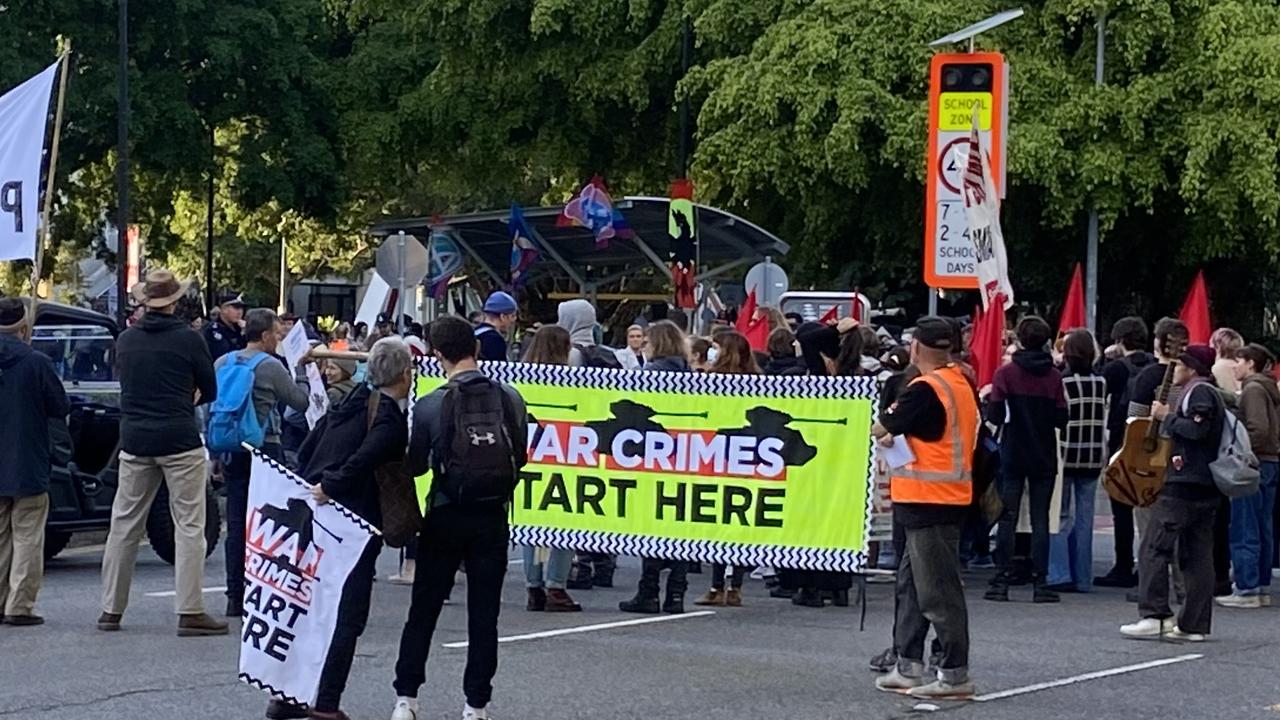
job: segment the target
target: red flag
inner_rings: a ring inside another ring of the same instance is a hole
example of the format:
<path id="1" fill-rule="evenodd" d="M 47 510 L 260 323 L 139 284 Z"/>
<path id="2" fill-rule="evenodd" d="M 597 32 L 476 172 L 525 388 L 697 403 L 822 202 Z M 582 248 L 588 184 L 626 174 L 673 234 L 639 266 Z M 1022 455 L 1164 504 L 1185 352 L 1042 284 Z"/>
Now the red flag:
<path id="1" fill-rule="evenodd" d="M 825 313 L 822 316 L 819 320 L 820 323 L 825 324 L 836 324 L 839 320 L 839 305 L 834 305 Z"/>
<path id="2" fill-rule="evenodd" d="M 746 300 L 739 310 L 735 324 L 735 329 L 741 334 L 746 335 L 750 328 L 756 311 L 758 306 L 756 294 L 754 289 L 749 292 Z"/>
<path id="3" fill-rule="evenodd" d="M 860 323 L 864 322 L 866 320 L 862 316 L 862 307 L 860 289 L 856 287 L 854 289 L 854 295 L 851 318 Z"/>
<path id="4" fill-rule="evenodd" d="M 1073 329 L 1086 327 L 1085 306 L 1082 279 L 1082 269 L 1080 263 L 1076 263 L 1075 267 L 1063 305 L 1061 312 L 1058 333 L 1060 337 Z"/>
<path id="5" fill-rule="evenodd" d="M 981 388 L 992 383 L 994 375 L 1000 364 L 1003 353 L 1003 341 L 1005 318 L 1002 294 L 998 294 L 996 298 L 991 302 L 987 311 L 983 312 L 979 309 L 975 311 L 975 321 L 970 350 L 971 363 L 975 371 L 978 387 Z"/>
<path id="6" fill-rule="evenodd" d="M 1199 271 L 1179 312 L 1179 319 L 1187 326 L 1189 333 L 1190 344 L 1209 344 L 1212 330 L 1209 311 L 1209 303 L 1206 284 L 1203 271 Z"/>

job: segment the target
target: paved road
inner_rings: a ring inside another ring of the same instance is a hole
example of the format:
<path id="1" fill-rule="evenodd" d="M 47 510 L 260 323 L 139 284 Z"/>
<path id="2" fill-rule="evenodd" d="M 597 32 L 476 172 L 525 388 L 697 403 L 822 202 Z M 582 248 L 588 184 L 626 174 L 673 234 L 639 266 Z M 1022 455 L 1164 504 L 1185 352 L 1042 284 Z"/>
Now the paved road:
<path id="1" fill-rule="evenodd" d="M 545 718 L 698 718 L 731 720 L 789 718 L 897 718 L 913 714 L 913 702 L 875 691 L 865 661 L 887 643 L 892 603 L 891 585 L 870 586 L 866 632 L 859 632 L 857 609 L 802 609 L 768 597 L 760 583 L 748 583 L 745 607 L 671 621 L 504 643 L 492 712 L 505 720 Z M 1196 645 L 1126 641 L 1115 630 L 1135 612 L 1118 591 L 1068 597 L 1060 606 L 1036 606 L 1024 601 L 1001 606 L 978 599 L 985 575 L 968 575 L 974 644 L 972 667 L 981 694 L 1015 691 L 1012 696 L 941 709 L 954 718 L 1276 718 L 1280 712 L 1280 609 L 1217 612 L 1212 642 Z M 262 717 L 264 695 L 235 681 L 236 638 L 176 639 L 171 598 L 145 595 L 172 590 L 172 571 L 144 547 L 124 633 L 97 633 L 99 548 L 85 547 L 53 562 L 40 605 L 49 622 L 42 628 L 0 628 L 0 719 L 49 720 L 84 717 L 106 720 L 232 720 Z M 391 674 L 409 590 L 382 582 L 376 586 L 373 617 L 361 645 L 344 705 L 355 720 L 388 718 L 392 701 Z M 636 619 L 616 612 L 616 604 L 634 589 L 637 567 L 628 563 L 618 572 L 618 588 L 578 594 L 588 611 L 574 615 L 529 614 L 523 610 L 522 568 L 517 563 L 509 569 L 500 633 L 507 636 Z M 424 719 L 458 718 L 464 650 L 441 645 L 465 640 L 465 608 L 460 604 L 444 609 L 422 697 Z M 1121 675 L 1080 679 L 1081 675 L 1163 660 L 1173 663 Z M 220 586 L 221 563 L 215 558 L 207 570 L 207 586 Z M 1027 693 L 1028 686 L 1074 678 L 1078 681 Z M 382 575 L 395 571 L 392 553 L 383 552 Z M 210 607 L 221 608 L 221 594 L 210 593 Z M 706 576 L 690 576 L 696 590 Z"/>

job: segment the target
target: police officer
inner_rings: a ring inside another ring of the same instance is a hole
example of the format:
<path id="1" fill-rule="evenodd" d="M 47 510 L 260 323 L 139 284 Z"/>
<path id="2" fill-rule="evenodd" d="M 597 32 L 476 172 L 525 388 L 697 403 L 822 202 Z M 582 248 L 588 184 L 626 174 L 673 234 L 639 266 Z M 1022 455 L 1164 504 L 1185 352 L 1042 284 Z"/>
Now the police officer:
<path id="1" fill-rule="evenodd" d="M 960 367 L 952 363 L 951 354 L 958 340 L 952 324 L 943 318 L 925 317 L 918 322 L 911 346 L 911 361 L 921 373 L 899 396 L 872 430 L 882 446 L 906 442 L 913 460 L 890 471 L 890 488 L 896 522 L 901 522 L 907 538 L 897 577 L 897 613 L 894 642 L 898 657 L 897 668 L 877 681 L 877 688 L 927 699 L 967 699 L 975 693 L 968 672 L 969 639 L 967 610 L 959 570 L 958 543 L 973 495 L 972 471 L 979 421 L 976 393 Z M 931 625 L 941 645 L 934 682 L 925 677 L 924 646 Z"/>
<path id="2" fill-rule="evenodd" d="M 219 317 L 204 327 L 203 333 L 213 361 L 228 353 L 243 350 L 247 345 L 242 332 L 243 320 L 246 304 L 240 293 L 222 295 L 219 306 Z"/>

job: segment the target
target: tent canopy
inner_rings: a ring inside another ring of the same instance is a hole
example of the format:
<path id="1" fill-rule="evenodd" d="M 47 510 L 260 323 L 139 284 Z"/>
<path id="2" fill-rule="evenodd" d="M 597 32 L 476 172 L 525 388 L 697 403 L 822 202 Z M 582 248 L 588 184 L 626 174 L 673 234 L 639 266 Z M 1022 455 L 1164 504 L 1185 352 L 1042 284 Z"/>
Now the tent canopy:
<path id="1" fill-rule="evenodd" d="M 551 275 L 573 282 L 585 295 L 634 275 L 639 266 L 650 265 L 669 280 L 668 255 L 668 198 L 625 197 L 614 203 L 634 233 L 633 239 L 612 239 L 607 248 L 597 249 L 592 233 L 583 227 L 557 227 L 563 206 L 526 208 L 523 214 L 542 256 L 533 271 L 535 276 Z M 433 217 L 423 217 L 389 220 L 374 224 L 369 231 L 376 237 L 385 237 L 402 231 L 426 242 L 433 226 L 448 231 L 472 262 L 498 286 L 507 285 L 512 244 L 508 228 L 509 209 Z M 771 257 L 784 256 L 791 247 L 779 238 L 747 220 L 717 208 L 695 203 L 697 229 L 702 261 L 696 280 L 702 282 Z"/>

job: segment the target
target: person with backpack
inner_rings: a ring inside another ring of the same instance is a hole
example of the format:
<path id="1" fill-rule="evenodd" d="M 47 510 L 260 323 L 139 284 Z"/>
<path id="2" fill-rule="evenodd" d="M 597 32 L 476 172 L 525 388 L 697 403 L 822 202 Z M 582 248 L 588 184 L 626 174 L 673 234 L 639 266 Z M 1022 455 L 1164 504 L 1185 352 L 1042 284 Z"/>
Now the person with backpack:
<path id="1" fill-rule="evenodd" d="M 334 501 L 376 527 L 386 528 L 381 508 L 383 502 L 375 472 L 384 465 L 403 459 L 409 436 L 405 410 L 413 379 L 413 358 L 406 343 L 397 338 L 384 338 L 374 345 L 368 357 L 369 383 L 360 385 L 329 410 L 305 440 L 299 452 L 301 475 L 311 486 L 311 493 L 318 504 Z M 383 545 L 382 538 L 371 539 L 347 579 L 338 602 L 335 630 L 321 672 L 315 703 L 309 709 L 280 700 L 270 700 L 265 716 L 270 720 L 348 720 L 340 708 L 358 641 L 367 625 L 377 558 Z"/>
<path id="2" fill-rule="evenodd" d="M 1108 459 L 1121 449 L 1124 437 L 1130 399 L 1129 386 L 1143 369 L 1155 363 L 1155 357 L 1145 351 L 1149 338 L 1148 328 L 1142 317 L 1130 316 L 1119 319 L 1112 328 L 1112 339 L 1123 354 L 1120 358 L 1111 361 L 1104 366 L 1103 373 L 1108 401 L 1107 423 L 1107 455 Z M 1093 583 L 1101 587 L 1133 588 L 1138 584 L 1134 566 L 1134 542 L 1135 538 L 1134 507 L 1111 499 L 1110 505 L 1114 523 L 1115 564 L 1104 576 L 1096 577 Z"/>
<path id="3" fill-rule="evenodd" d="M 478 370 L 476 341 L 472 327 L 462 318 L 444 317 L 431 325 L 430 343 L 447 376 L 447 382 L 415 403 L 404 471 L 415 478 L 431 470 L 433 477 L 417 553 L 417 565 L 410 608 L 400 641 L 394 686 L 397 697 L 391 720 L 418 720 L 418 692 L 425 680 L 425 667 L 436 624 L 461 562 L 467 566 L 468 653 L 463 685 L 465 695 L 464 720 L 488 719 L 486 708 L 492 697 L 492 680 L 497 668 L 498 618 L 509 543 L 508 506 L 518 482 L 518 472 L 527 462 L 528 421 L 524 401 L 512 387 L 492 381 Z"/>
<path id="4" fill-rule="evenodd" d="M 225 543 L 227 601 L 226 612 L 227 617 L 240 617 L 243 613 L 245 530 L 252 455 L 242 448 L 246 443 L 273 459 L 283 462 L 284 454 L 281 439 L 282 421 L 276 407 L 281 404 L 298 412 L 305 412 L 309 405 L 309 394 L 304 379 L 299 380 L 273 356 L 283 336 L 283 325 L 274 311 L 259 307 L 246 313 L 245 335 L 248 341 L 245 350 L 226 354 L 215 362 L 219 398 L 211 407 L 207 438 L 209 452 L 227 454 L 222 468 L 226 486 L 226 511 L 227 535 Z"/>
<path id="5" fill-rule="evenodd" d="M 1150 416 L 1161 423 L 1173 442 L 1164 488 L 1154 504 L 1148 508 L 1150 516 L 1139 550 L 1139 622 L 1123 626 L 1120 633 L 1131 638 L 1169 637 L 1176 640 L 1202 642 L 1210 634 L 1215 583 L 1213 552 L 1215 516 L 1221 496 L 1209 464 L 1217 459 L 1227 410 L 1211 375 L 1216 353 L 1207 345 L 1191 345 L 1182 355 L 1174 372 L 1174 384 L 1180 388 L 1183 396 L 1175 406 L 1153 401 Z M 1187 597 L 1175 622 L 1170 605 L 1170 583 L 1167 568 L 1173 561 L 1176 552 L 1181 561 Z"/>
<path id="6" fill-rule="evenodd" d="M 614 351 L 597 343 L 595 333 L 597 322 L 596 308 L 586 299 L 574 299 L 559 303 L 557 325 L 569 332 L 572 345 L 569 360 L 569 366 L 622 370 L 623 366 Z M 582 551 L 577 553 L 567 587 L 572 590 L 589 590 L 595 587 L 612 588 L 617 556 L 607 553 Z"/>
<path id="7" fill-rule="evenodd" d="M 1232 594 L 1215 598 L 1217 604 L 1224 607 L 1241 608 L 1270 607 L 1270 594 L 1277 480 L 1280 475 L 1280 386 L 1266 371 L 1276 360 L 1270 351 L 1258 344 L 1250 344 L 1235 351 L 1235 373 L 1241 389 L 1239 397 L 1239 417 L 1247 428 L 1251 449 L 1259 461 L 1260 493 L 1231 499 L 1230 542 L 1235 589 Z"/>
<path id="8" fill-rule="evenodd" d="M 502 291 L 495 291 L 487 298 L 483 308 L 483 317 L 474 330 L 474 335 L 479 344 L 478 359 L 482 361 L 508 361 L 508 347 L 505 335 L 515 325 L 518 315 L 518 305 L 511 295 Z"/>
<path id="9" fill-rule="evenodd" d="M 226 635 L 228 624 L 206 615 L 202 593 L 206 551 L 205 529 L 208 474 L 206 456 L 196 418 L 196 406 L 217 400 L 218 388 L 208 345 L 184 320 L 174 315 L 179 300 L 187 293 L 190 282 L 181 282 L 168 270 L 158 269 L 148 272 L 146 280 L 133 288 L 132 295 L 147 310 L 140 321 L 120 335 L 115 349 L 120 379 L 120 442 L 118 484 L 113 502 L 111 524 L 103 555 L 102 571 L 103 595 L 98 630 L 118 631 L 127 606 L 138 549 L 154 499 L 162 483 L 167 487 L 174 526 L 176 606 L 179 636 Z"/>

